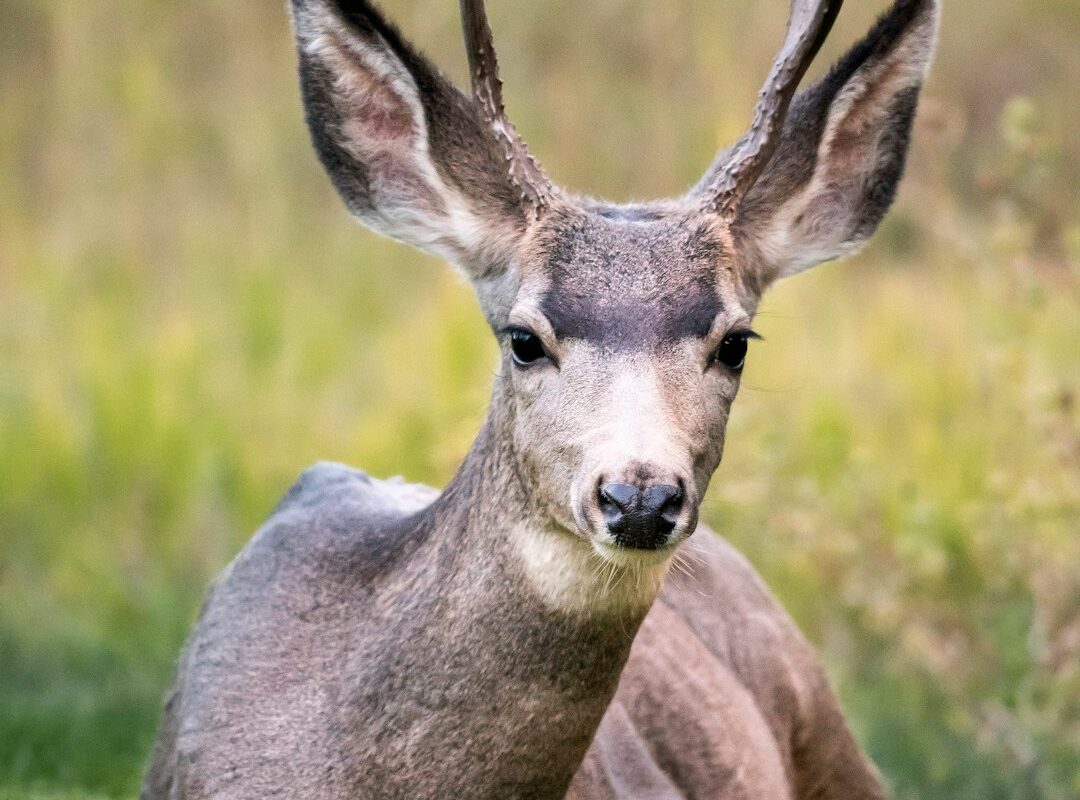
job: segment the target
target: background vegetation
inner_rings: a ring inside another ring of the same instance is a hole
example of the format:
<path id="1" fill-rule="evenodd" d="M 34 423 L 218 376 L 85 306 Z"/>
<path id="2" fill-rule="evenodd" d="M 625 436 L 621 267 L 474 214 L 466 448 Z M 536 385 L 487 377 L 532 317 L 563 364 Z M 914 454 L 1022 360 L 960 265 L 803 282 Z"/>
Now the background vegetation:
<path id="1" fill-rule="evenodd" d="M 230 559 L 305 465 L 330 458 L 439 485 L 450 475 L 482 420 L 495 351 L 467 288 L 439 264 L 352 226 L 314 161 L 302 124 L 284 3 L 249 0 L 0 0 L 0 798 L 83 800 L 134 795 L 175 657 L 208 579 Z M 753 560 L 823 654 L 856 729 L 901 798 L 1080 798 L 1080 155 L 1080 5 L 1073 0 L 949 0 L 939 57 L 920 112 L 910 170 L 895 211 L 864 255 L 789 281 L 769 296 L 758 323 L 768 342 L 755 346 L 705 516 Z M 689 0 L 492 1 L 512 114 L 555 178 L 575 189 L 622 199 L 676 194 L 694 181 L 719 146 L 740 134 L 781 33 L 786 3 Z M 459 81 L 464 75 L 455 4 L 447 0 L 384 0 L 401 25 Z M 879 3 L 848 3 L 827 53 L 830 58 L 866 30 Z"/>

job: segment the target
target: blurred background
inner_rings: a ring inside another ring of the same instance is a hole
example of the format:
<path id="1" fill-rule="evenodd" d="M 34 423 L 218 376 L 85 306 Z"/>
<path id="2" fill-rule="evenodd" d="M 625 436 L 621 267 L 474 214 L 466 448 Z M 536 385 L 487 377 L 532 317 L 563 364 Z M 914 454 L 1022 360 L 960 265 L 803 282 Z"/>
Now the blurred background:
<path id="1" fill-rule="evenodd" d="M 207 582 L 243 544 L 301 470 L 321 458 L 439 485 L 453 472 L 483 417 L 497 352 L 467 287 L 440 264 L 352 225 L 312 155 L 302 122 L 285 4 L 252 0 L 0 0 L 0 798 L 120 798 L 135 794 L 173 664 Z M 900 798 L 1080 798 L 1080 269 L 1080 4 L 1073 0 L 948 0 L 937 62 L 923 98 L 907 177 L 894 210 L 863 255 L 790 280 L 768 296 L 756 326 L 768 340 L 754 346 L 705 518 L 750 557 L 820 651 L 858 734 Z M 784 28 L 783 0 L 491 0 L 511 115 L 556 180 L 572 189 L 622 200 L 678 194 L 695 181 L 718 148 L 741 134 Z M 466 73 L 454 1 L 383 0 L 388 13 L 461 85 Z M 832 59 L 865 31 L 884 3 L 848 3 L 820 63 Z"/>

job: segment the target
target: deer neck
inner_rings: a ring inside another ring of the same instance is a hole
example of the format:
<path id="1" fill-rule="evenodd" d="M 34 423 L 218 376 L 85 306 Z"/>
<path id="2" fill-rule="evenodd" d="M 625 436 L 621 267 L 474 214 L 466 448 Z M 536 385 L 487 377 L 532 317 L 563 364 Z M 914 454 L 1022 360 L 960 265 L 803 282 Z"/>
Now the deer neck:
<path id="1" fill-rule="evenodd" d="M 426 576 L 411 587 L 430 619 L 419 658 L 439 660 L 447 694 L 446 725 L 457 742 L 484 742 L 483 768 L 507 773 L 488 776 L 482 785 L 501 786 L 514 796 L 561 796 L 581 761 L 616 688 L 634 636 L 656 592 L 663 571 L 604 567 L 581 537 L 552 525 L 531 501 L 506 430 L 505 407 L 495 403 L 483 429 L 453 481 L 419 521 L 422 542 L 405 571 Z"/>

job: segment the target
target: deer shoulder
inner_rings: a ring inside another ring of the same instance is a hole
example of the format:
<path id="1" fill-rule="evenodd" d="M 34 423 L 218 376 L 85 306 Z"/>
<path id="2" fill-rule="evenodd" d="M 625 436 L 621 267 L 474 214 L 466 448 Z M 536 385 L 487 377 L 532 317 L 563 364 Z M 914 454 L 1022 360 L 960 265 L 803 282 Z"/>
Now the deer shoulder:
<path id="1" fill-rule="evenodd" d="M 325 462 L 312 466 L 300 476 L 245 547 L 208 588 L 197 621 L 180 656 L 174 685 L 167 699 L 161 729 L 143 789 L 143 798 L 270 797 L 282 786 L 296 785 L 295 765 L 310 773 L 325 769 L 333 774 L 333 740 L 349 736 L 343 723 L 335 722 L 324 690 L 341 692 L 341 684 L 323 678 L 340 675 L 355 636 L 363 629 L 356 621 L 378 616 L 379 598 L 394 592 L 383 585 L 399 559 L 408 558 L 418 532 L 409 521 L 439 495 L 436 489 L 398 479 L 380 480 L 340 464 Z M 305 747 L 324 748 L 325 754 L 305 765 L 297 764 L 296 753 Z M 288 775 L 274 767 L 275 742 L 279 753 L 290 753 Z M 330 797 L 337 790 L 332 780 L 321 782 Z"/>

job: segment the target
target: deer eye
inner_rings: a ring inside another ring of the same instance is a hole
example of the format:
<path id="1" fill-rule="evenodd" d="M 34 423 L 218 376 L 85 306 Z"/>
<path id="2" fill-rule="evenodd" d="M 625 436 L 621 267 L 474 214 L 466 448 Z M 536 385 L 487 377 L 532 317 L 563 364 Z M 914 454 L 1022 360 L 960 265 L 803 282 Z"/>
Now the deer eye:
<path id="1" fill-rule="evenodd" d="M 740 372 L 744 367 L 748 346 L 748 340 L 758 336 L 750 331 L 730 333 L 722 342 L 713 355 L 713 360 L 736 372 Z"/>
<path id="2" fill-rule="evenodd" d="M 521 367 L 533 366 L 545 360 L 551 359 L 539 337 L 530 331 L 520 328 L 512 328 L 508 330 L 513 359 L 516 364 Z"/>

